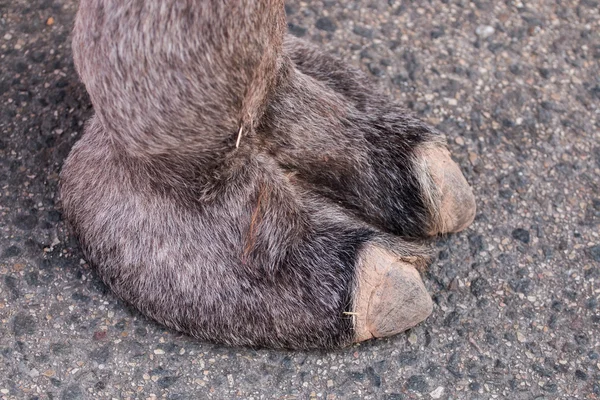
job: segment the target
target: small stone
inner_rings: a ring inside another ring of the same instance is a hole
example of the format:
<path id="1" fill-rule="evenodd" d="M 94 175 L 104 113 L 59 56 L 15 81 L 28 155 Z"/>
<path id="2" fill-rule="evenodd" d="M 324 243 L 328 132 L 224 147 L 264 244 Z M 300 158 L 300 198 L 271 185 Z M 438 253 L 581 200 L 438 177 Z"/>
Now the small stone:
<path id="1" fill-rule="evenodd" d="M 371 53 L 370 53 L 368 49 L 363 49 L 359 54 L 361 60 L 364 59 L 368 59 L 372 60 L 374 58 Z"/>
<path id="2" fill-rule="evenodd" d="M 455 143 L 462 146 L 463 145 L 465 144 L 464 139 L 462 137 L 458 137 L 455 139 Z"/>
<path id="3" fill-rule="evenodd" d="M 452 311 L 445 317 L 444 322 L 444 326 L 445 326 L 449 327 L 458 325 L 460 318 L 460 317 L 457 311 Z"/>
<path id="4" fill-rule="evenodd" d="M 549 69 L 547 68 L 539 68 L 538 71 L 541 77 L 545 79 L 547 79 L 550 77 L 551 73 Z"/>
<path id="5" fill-rule="evenodd" d="M 581 346 L 587 346 L 590 344 L 590 340 L 588 336 L 584 333 L 582 333 L 574 335 L 574 338 L 577 344 Z"/>
<path id="6" fill-rule="evenodd" d="M 512 64 L 509 66 L 509 70 L 512 74 L 516 75 L 520 75 L 524 72 L 519 64 Z"/>
<path id="7" fill-rule="evenodd" d="M 428 383 L 423 375 L 414 375 L 410 377 L 406 383 L 406 388 L 411 391 L 422 393 L 428 390 Z"/>
<path id="8" fill-rule="evenodd" d="M 600 262 L 600 245 L 596 245 L 587 249 L 587 255 L 593 260 L 597 262 Z"/>
<path id="9" fill-rule="evenodd" d="M 336 31 L 337 27 L 336 25 L 330 18 L 326 17 L 322 17 L 317 20 L 315 24 L 316 28 L 327 32 L 332 32 Z"/>
<path id="10" fill-rule="evenodd" d="M 107 335 L 107 331 L 103 330 L 99 331 L 95 331 L 93 336 L 94 340 L 101 340 L 105 339 Z"/>
<path id="11" fill-rule="evenodd" d="M 292 23 L 288 23 L 288 32 L 293 35 L 297 37 L 302 37 L 306 35 L 307 29 L 301 26 Z"/>
<path id="12" fill-rule="evenodd" d="M 469 152 L 469 160 L 473 166 L 474 165 L 477 163 L 478 158 L 477 154 L 473 152 Z"/>
<path id="13" fill-rule="evenodd" d="M 3 38 L 8 41 L 12 39 L 12 35 L 10 33 L 6 33 L 8 34 L 5 34 Z"/>
<path id="14" fill-rule="evenodd" d="M 49 17 L 46 22 L 47 27 L 48 26 L 50 26 L 54 25 L 55 21 L 53 17 Z"/>
<path id="15" fill-rule="evenodd" d="M 453 278 L 448 286 L 448 290 L 453 291 L 457 291 L 459 287 L 458 284 L 458 279 L 454 278 L 454 280 Z"/>
<path id="16" fill-rule="evenodd" d="M 139 327 L 135 329 L 135 333 L 137 336 L 144 337 L 147 335 L 147 331 L 145 327 Z"/>
<path id="17" fill-rule="evenodd" d="M 480 253 L 485 250 L 486 246 L 485 241 L 482 234 L 472 234 L 468 236 L 469 246 L 473 255 Z"/>
<path id="18" fill-rule="evenodd" d="M 520 332 L 517 332 L 516 337 L 517 335 L 517 340 L 522 343 L 526 341 L 526 337 Z"/>
<path id="19" fill-rule="evenodd" d="M 175 383 L 178 379 L 180 377 L 174 376 L 166 376 L 157 380 L 157 382 L 156 382 L 159 387 L 164 389 L 169 387 Z"/>
<path id="20" fill-rule="evenodd" d="M 297 10 L 296 7 L 291 6 L 293 5 L 285 4 L 285 12 L 287 16 L 293 15 L 296 14 Z"/>
<path id="21" fill-rule="evenodd" d="M 384 67 L 388 67 L 392 65 L 392 63 L 390 59 L 385 58 L 380 60 L 380 65 L 382 65 Z"/>
<path id="22" fill-rule="evenodd" d="M 373 63 L 370 63 L 368 66 L 369 72 L 373 75 L 377 77 L 381 77 L 384 75 L 384 71 L 380 68 L 379 68 L 377 64 Z"/>
<path id="23" fill-rule="evenodd" d="M 588 374 L 583 371 L 579 369 L 578 368 L 575 372 L 575 375 L 577 379 L 582 380 L 584 381 L 588 379 Z"/>
<path id="24" fill-rule="evenodd" d="M 527 244 L 530 242 L 530 235 L 529 231 L 521 228 L 517 228 L 512 231 L 512 237 L 515 239 Z"/>
<path id="25" fill-rule="evenodd" d="M 8 394 L 9 393 L 9 389 L 3 388 L 4 389 L 0 389 L 0 393 L 4 394 Z"/>
<path id="26" fill-rule="evenodd" d="M 483 278 L 479 277 L 474 279 L 471 283 L 470 288 L 471 292 L 474 296 L 479 297 L 483 295 L 487 291 L 488 285 L 487 281 Z"/>
<path id="27" fill-rule="evenodd" d="M 416 344 L 417 342 L 417 335 L 413 332 L 411 332 L 408 338 L 408 342 L 412 345 Z"/>
<path id="28" fill-rule="evenodd" d="M 14 245 L 5 249 L 5 250 L 3 253 L 3 257 L 8 258 L 16 257 L 20 255 L 22 252 L 22 251 L 18 246 L 14 246 Z"/>
<path id="29" fill-rule="evenodd" d="M 397 75 L 392 78 L 392 82 L 396 85 L 400 86 L 405 83 L 409 80 L 409 77 L 405 74 L 402 73 Z"/>
<path id="30" fill-rule="evenodd" d="M 16 336 L 30 335 L 35 333 L 36 328 L 37 324 L 34 317 L 24 312 L 20 312 L 14 317 L 13 324 L 13 331 Z"/>
<path id="31" fill-rule="evenodd" d="M 23 61 L 19 61 L 14 64 L 14 68 L 15 72 L 19 73 L 23 73 L 28 70 L 28 65 L 24 62 Z"/>
<path id="32" fill-rule="evenodd" d="M 444 392 L 444 387 L 440 386 L 430 393 L 430 396 L 434 399 L 440 399 Z"/>
<path id="33" fill-rule="evenodd" d="M 359 26 L 355 26 L 353 29 L 353 33 L 354 33 L 365 38 L 371 39 L 373 36 L 373 31 L 374 30 Z"/>
<path id="34" fill-rule="evenodd" d="M 14 220 L 14 222 L 15 226 L 21 229 L 26 230 L 31 230 L 35 228 L 37 226 L 38 220 L 37 216 L 33 215 L 23 214 L 18 214 Z"/>
<path id="35" fill-rule="evenodd" d="M 55 355 L 69 355 L 72 349 L 71 345 L 63 343 L 55 343 L 50 346 L 51 352 Z"/>
<path id="36" fill-rule="evenodd" d="M 158 355 L 162 355 L 165 354 L 165 351 L 161 349 L 155 349 L 154 352 L 154 354 Z"/>
<path id="37" fill-rule="evenodd" d="M 84 398 L 83 392 L 79 386 L 75 384 L 68 386 L 63 392 L 61 398 L 61 400 L 83 400 Z"/>
<path id="38" fill-rule="evenodd" d="M 532 281 L 531 280 L 526 278 L 521 278 L 523 279 L 513 279 L 509 280 L 509 284 L 513 290 L 514 290 L 519 293 L 523 293 L 523 294 L 527 295 L 532 291 L 533 287 Z"/>
<path id="39" fill-rule="evenodd" d="M 89 357 L 94 361 L 95 361 L 100 364 L 105 364 L 108 360 L 110 356 L 110 350 L 109 345 L 105 345 L 105 346 L 100 347 L 90 352 Z"/>
<path id="40" fill-rule="evenodd" d="M 558 388 L 557 385 L 558 384 L 551 383 L 547 383 L 541 388 L 545 391 L 551 393 L 556 393 Z"/>
<path id="41" fill-rule="evenodd" d="M 476 28 L 476 33 L 480 38 L 485 39 L 491 36 L 495 33 L 495 29 L 491 26 L 487 25 L 481 25 Z"/>
<path id="42" fill-rule="evenodd" d="M 440 26 L 441 27 L 436 27 L 430 32 L 430 36 L 432 39 L 436 39 L 441 37 L 444 36 L 445 32 L 444 28 Z"/>

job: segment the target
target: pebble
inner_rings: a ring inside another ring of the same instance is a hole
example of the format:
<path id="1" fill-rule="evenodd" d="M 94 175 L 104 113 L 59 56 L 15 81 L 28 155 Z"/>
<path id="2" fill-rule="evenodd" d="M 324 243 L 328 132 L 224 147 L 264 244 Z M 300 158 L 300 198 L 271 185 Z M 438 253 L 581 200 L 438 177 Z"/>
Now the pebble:
<path id="1" fill-rule="evenodd" d="M 69 386 L 63 391 L 61 398 L 61 400 L 83 400 L 84 396 L 82 390 L 78 385 L 74 384 L 73 384 Z"/>
<path id="2" fill-rule="evenodd" d="M 22 252 L 22 251 L 19 247 L 15 246 L 10 246 L 3 252 L 2 256 L 6 258 L 16 257 L 20 255 Z"/>
<path id="3" fill-rule="evenodd" d="M 358 35 L 368 39 L 371 39 L 373 36 L 373 31 L 374 30 L 359 26 L 355 26 L 353 29 L 353 32 Z"/>
<path id="4" fill-rule="evenodd" d="M 166 376 L 161 378 L 156 381 L 157 385 L 158 386 L 163 389 L 165 389 L 173 385 L 179 378 L 180 377 L 174 376 Z M 229 376 L 228 374 L 228 380 L 230 375 Z"/>
<path id="5" fill-rule="evenodd" d="M 292 23 L 288 23 L 288 32 L 297 37 L 301 37 L 305 36 L 307 32 L 307 28 Z"/>
<path id="6" fill-rule="evenodd" d="M 597 246 L 593 246 L 587 249 L 588 256 L 595 261 L 600 262 L 600 245 L 595 245 Z"/>
<path id="7" fill-rule="evenodd" d="M 430 33 L 431 38 L 434 39 L 440 38 L 440 37 L 444 36 L 445 32 L 445 29 L 442 27 L 435 27 Z"/>
<path id="8" fill-rule="evenodd" d="M 416 344 L 417 342 L 417 335 L 413 332 L 412 331 L 408 338 L 408 342 L 412 345 Z"/>
<path id="9" fill-rule="evenodd" d="M 476 28 L 476 33 L 480 38 L 485 39 L 491 36 L 495 33 L 495 29 L 491 26 L 487 25 L 481 25 Z"/>
<path id="10" fill-rule="evenodd" d="M 328 32 L 332 32 L 336 31 L 337 27 L 337 25 L 330 18 L 326 17 L 321 17 L 323 18 L 320 18 L 316 21 L 315 26 L 317 29 L 322 30 Z"/>
<path id="11" fill-rule="evenodd" d="M 428 384 L 424 376 L 422 375 L 414 375 L 410 377 L 406 383 L 406 388 L 407 390 L 416 392 L 421 393 L 425 392 L 428 388 Z"/>
<path id="12" fill-rule="evenodd" d="M 30 230 L 34 229 L 37 225 L 38 221 L 38 217 L 34 215 L 26 214 L 20 214 L 18 215 L 17 215 L 13 222 L 15 226 L 21 229 L 26 230 Z"/>
<path id="13" fill-rule="evenodd" d="M 23 312 L 21 312 L 14 317 L 13 324 L 13 331 L 16 336 L 30 335 L 36 333 L 37 324 L 35 318 L 32 316 Z"/>
<path id="14" fill-rule="evenodd" d="M 110 349 L 109 345 L 105 345 L 95 349 L 90 352 L 89 357 L 94 361 L 95 361 L 100 364 L 104 364 L 109 360 L 110 356 Z"/>
<path id="15" fill-rule="evenodd" d="M 530 242 L 530 235 L 529 231 L 526 230 L 521 228 L 517 228 L 512 231 L 512 237 L 515 239 L 527 244 Z"/>
<path id="16" fill-rule="evenodd" d="M 430 393 L 431 398 L 436 399 L 440 399 L 444 392 L 444 387 L 440 386 Z"/>
<path id="17" fill-rule="evenodd" d="M 473 152 L 469 152 L 469 160 L 472 165 L 475 165 L 477 162 L 478 158 L 477 154 Z"/>

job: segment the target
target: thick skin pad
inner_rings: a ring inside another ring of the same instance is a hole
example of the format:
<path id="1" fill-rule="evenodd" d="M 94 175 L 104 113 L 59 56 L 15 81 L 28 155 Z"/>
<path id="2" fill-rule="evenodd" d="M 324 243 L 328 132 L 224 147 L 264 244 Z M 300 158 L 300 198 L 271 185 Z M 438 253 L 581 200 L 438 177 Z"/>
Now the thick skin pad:
<path id="1" fill-rule="evenodd" d="M 431 314 L 433 305 L 430 297 L 415 266 L 408 262 L 399 260 L 395 255 L 374 246 L 370 246 L 363 251 L 359 266 L 357 287 L 355 293 L 355 305 L 354 309 L 355 323 L 355 342 L 394 335 L 413 327 L 424 320 Z"/>
<path id="2" fill-rule="evenodd" d="M 449 152 L 445 147 L 433 146 L 426 149 L 422 153 L 428 170 L 437 192 L 436 217 L 430 235 L 460 232 L 465 229 L 473 222 L 476 212 L 475 198 L 472 190 L 461 171 L 459 166 L 452 160 Z"/>

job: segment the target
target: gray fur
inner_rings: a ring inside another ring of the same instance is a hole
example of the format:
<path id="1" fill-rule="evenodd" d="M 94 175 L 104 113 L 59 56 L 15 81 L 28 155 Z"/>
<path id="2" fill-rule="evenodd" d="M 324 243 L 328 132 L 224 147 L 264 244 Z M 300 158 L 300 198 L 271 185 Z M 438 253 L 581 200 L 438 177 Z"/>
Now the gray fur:
<path id="1" fill-rule="evenodd" d="M 72 47 L 77 68 L 96 110 L 81 139 L 74 147 L 63 168 L 61 190 L 64 211 L 82 245 L 86 256 L 113 291 L 145 314 L 170 327 L 204 340 L 240 345 L 298 348 L 331 347 L 349 344 L 353 339 L 352 319 L 343 313 L 352 309 L 356 262 L 365 243 L 373 241 L 403 256 L 423 256 L 420 248 L 390 235 L 422 237 L 431 223 L 431 212 L 416 159 L 419 147 L 441 141 L 436 133 L 382 96 L 358 71 L 296 39 L 284 36 L 285 20 L 282 0 L 81 0 Z M 240 126 L 244 129 L 239 150 L 235 145 Z"/>

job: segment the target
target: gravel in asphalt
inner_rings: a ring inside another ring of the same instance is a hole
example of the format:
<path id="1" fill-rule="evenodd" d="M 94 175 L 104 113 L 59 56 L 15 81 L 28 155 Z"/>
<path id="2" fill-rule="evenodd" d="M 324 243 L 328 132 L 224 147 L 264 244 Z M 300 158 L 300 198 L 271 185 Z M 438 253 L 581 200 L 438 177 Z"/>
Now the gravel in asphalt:
<path id="1" fill-rule="evenodd" d="M 530 1 L 454 0 L 409 1 L 393 0 L 288 1 L 289 32 L 316 43 L 363 69 L 398 101 L 447 134 L 450 149 L 475 191 L 479 208 L 475 222 L 467 231 L 434 242 L 435 256 L 423 279 L 436 304 L 430 319 L 404 334 L 331 352 L 293 352 L 232 348 L 200 343 L 158 326 L 115 298 L 92 272 L 61 218 L 57 195 L 58 172 L 93 110 L 71 60 L 70 35 L 78 2 L 71 0 L 0 0 L 0 399 L 310 399 L 600 399 L 600 4 L 598 0 L 534 0 Z"/>

